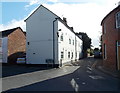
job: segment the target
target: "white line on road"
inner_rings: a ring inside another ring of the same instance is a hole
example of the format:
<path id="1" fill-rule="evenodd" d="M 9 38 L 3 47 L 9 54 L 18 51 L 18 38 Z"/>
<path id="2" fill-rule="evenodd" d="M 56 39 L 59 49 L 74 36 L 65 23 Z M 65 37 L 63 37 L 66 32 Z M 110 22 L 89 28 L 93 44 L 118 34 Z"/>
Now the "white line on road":
<path id="1" fill-rule="evenodd" d="M 49 79 L 55 78 L 61 76 L 72 73 L 80 67 L 81 66 L 71 66 L 69 67 L 65 67 L 58 69 L 60 68 L 56 69 L 53 69 L 49 70 L 39 71 L 28 73 L 18 75 L 14 76 L 13 76 L 2 78 L 2 91 L 6 91 L 7 90 L 21 87 L 32 84 L 43 81 Z"/>
<path id="2" fill-rule="evenodd" d="M 87 68 L 87 69 L 92 70 L 92 68 L 88 67 Z"/>
<path id="3" fill-rule="evenodd" d="M 86 72 L 91 74 L 92 72 L 88 70 Z"/>
<path id="4" fill-rule="evenodd" d="M 88 76 L 93 79 L 104 79 L 104 77 L 100 76 L 90 76 L 92 75 Z"/>
<path id="5" fill-rule="evenodd" d="M 79 87 L 75 80 L 72 78 L 72 80 L 70 82 L 72 86 L 75 90 L 77 93 L 79 91 Z"/>

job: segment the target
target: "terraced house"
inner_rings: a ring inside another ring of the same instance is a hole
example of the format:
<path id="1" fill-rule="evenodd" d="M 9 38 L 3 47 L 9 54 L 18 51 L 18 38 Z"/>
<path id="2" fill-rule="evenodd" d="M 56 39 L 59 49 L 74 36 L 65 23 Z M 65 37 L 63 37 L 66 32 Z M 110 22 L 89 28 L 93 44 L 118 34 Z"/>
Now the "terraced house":
<path id="1" fill-rule="evenodd" d="M 61 19 L 61 18 L 48 9 L 42 5 L 41 5 L 25 20 L 26 22 L 26 29 L 27 35 L 26 33 L 27 39 L 27 49 L 26 56 L 27 64 L 37 64 L 46 65 L 46 64 L 51 62 L 54 66 L 61 66 L 69 62 L 74 62 L 75 60 L 79 60 L 82 55 L 82 41 L 75 33 L 73 29 L 73 27 L 70 27 L 68 26 L 66 18 Z"/>
<path id="2" fill-rule="evenodd" d="M 120 70 L 120 5 L 119 5 L 114 9 L 111 12 L 105 16 L 101 23 L 102 27 L 102 43 L 103 59 L 104 60 L 103 63 L 104 67 L 105 67 L 111 70 Z"/>

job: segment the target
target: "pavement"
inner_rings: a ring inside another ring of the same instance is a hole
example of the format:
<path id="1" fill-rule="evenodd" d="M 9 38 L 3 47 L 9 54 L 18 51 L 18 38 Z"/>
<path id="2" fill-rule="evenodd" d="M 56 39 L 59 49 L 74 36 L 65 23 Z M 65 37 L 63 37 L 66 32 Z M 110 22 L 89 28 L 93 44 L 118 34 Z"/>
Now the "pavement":
<path id="1" fill-rule="evenodd" d="M 2 78 L 16 75 L 22 74 L 29 73 L 33 72 L 38 71 L 48 70 L 52 68 L 51 67 L 47 67 L 35 66 L 21 65 L 2 65 L 1 68 L 2 66 L 1 70 L 2 68 L 2 76 L 1 74 Z"/>
<path id="2" fill-rule="evenodd" d="M 91 66 L 94 68 L 104 73 L 112 76 L 116 78 L 119 78 L 120 80 L 120 71 L 115 71 L 117 70 L 111 71 L 108 69 L 103 67 L 102 63 L 102 59 L 97 59 L 97 61 Z"/>
<path id="3" fill-rule="evenodd" d="M 120 71 L 110 71 L 106 69 L 102 66 L 98 66 L 97 69 L 103 72 L 116 78 L 119 78 L 120 80 Z"/>
<path id="4" fill-rule="evenodd" d="M 32 72 L 28 73 L 20 74 L 12 76 L 2 78 L 2 91 L 6 91 L 7 90 L 21 87 L 36 83 L 37 82 L 45 81 L 45 80 L 54 78 L 58 77 L 72 73 L 80 67 L 81 66 L 65 66 L 61 68 L 55 68 L 47 70 L 44 70 Z"/>
<path id="5" fill-rule="evenodd" d="M 28 93 L 35 92 L 48 91 L 57 92 L 62 91 L 67 92 L 71 92 L 93 91 L 93 93 L 100 91 L 103 93 L 112 91 L 117 93 L 117 91 L 120 91 L 120 85 L 119 87 L 120 81 L 120 79 L 114 77 L 105 73 L 102 73 L 104 72 L 97 69 L 95 68 L 99 66 L 100 66 L 100 61 L 99 59 L 95 59 L 92 57 L 88 57 L 90 58 L 83 59 L 77 62 L 75 62 L 71 64 L 69 64 L 61 68 L 56 68 L 47 70 L 43 70 L 26 73 L 16 75 L 5 77 L 2 78 L 3 91 L 13 93 L 17 91 L 17 92 L 21 92 L 21 91 L 26 93 L 27 91 Z"/>

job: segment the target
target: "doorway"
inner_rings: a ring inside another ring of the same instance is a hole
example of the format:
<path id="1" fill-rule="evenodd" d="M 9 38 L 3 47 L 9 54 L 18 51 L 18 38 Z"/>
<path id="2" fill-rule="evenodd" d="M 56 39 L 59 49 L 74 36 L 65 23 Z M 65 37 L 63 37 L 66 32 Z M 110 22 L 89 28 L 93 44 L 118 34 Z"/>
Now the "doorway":
<path id="1" fill-rule="evenodd" d="M 117 45 L 117 58 L 118 66 L 118 70 L 120 70 L 120 42 L 118 42 Z"/>

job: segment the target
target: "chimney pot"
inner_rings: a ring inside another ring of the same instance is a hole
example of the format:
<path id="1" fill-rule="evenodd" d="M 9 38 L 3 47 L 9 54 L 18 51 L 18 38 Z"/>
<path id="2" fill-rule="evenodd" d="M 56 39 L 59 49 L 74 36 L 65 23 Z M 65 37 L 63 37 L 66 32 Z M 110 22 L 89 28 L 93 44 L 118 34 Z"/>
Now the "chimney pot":
<path id="1" fill-rule="evenodd" d="M 67 19 L 64 17 L 63 16 L 63 20 L 66 24 L 67 23 Z"/>

